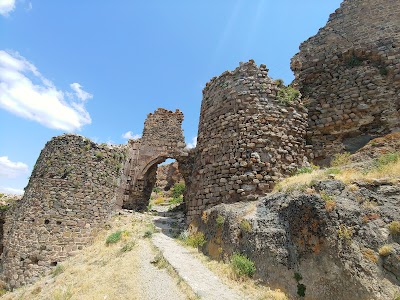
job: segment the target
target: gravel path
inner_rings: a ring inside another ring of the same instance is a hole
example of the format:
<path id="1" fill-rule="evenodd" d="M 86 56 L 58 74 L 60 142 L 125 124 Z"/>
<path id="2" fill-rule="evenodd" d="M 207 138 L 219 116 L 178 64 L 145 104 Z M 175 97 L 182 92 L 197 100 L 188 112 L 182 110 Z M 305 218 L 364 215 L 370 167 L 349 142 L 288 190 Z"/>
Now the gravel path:
<path id="1" fill-rule="evenodd" d="M 161 233 L 158 233 L 153 236 L 152 240 L 154 244 L 162 253 L 164 257 L 171 265 L 179 275 L 192 289 L 200 299 L 209 300 L 237 300 L 246 298 L 241 296 L 220 281 L 219 278 L 208 269 L 186 249 L 171 238 Z M 164 298 L 167 299 L 178 299 L 176 298 Z"/>
<path id="2" fill-rule="evenodd" d="M 138 296 L 137 299 L 146 300 L 183 300 L 187 298 L 179 289 L 175 281 L 171 276 L 166 269 L 160 269 L 150 263 L 154 258 L 156 254 L 147 240 L 141 240 L 138 244 L 140 256 L 138 260 L 138 268 L 137 277 L 131 279 L 136 281 L 139 288 L 137 292 Z"/>

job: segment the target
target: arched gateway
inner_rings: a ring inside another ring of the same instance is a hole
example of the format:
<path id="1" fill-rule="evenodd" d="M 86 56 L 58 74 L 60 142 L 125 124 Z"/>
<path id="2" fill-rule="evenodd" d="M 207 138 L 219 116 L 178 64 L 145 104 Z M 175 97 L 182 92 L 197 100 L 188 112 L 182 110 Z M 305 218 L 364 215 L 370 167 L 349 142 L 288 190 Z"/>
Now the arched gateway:
<path id="1" fill-rule="evenodd" d="M 179 159 L 187 156 L 182 128 L 183 115 L 181 111 L 177 110 L 174 112 L 160 108 L 153 113 L 149 113 L 144 125 L 143 135 L 140 139 L 130 140 L 120 188 L 120 196 L 117 201 L 118 206 L 124 208 L 138 210 L 142 210 L 148 205 L 151 192 L 156 180 L 157 165 L 169 158 L 175 158 L 179 163 Z"/>

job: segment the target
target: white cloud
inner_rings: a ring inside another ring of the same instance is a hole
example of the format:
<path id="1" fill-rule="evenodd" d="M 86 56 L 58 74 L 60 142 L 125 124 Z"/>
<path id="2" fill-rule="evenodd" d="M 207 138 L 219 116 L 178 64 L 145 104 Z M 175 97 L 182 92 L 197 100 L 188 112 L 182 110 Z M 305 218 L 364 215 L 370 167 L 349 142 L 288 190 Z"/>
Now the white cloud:
<path id="1" fill-rule="evenodd" d="M 4 187 L 0 186 L 0 192 L 2 193 L 9 194 L 13 194 L 17 195 L 24 194 L 24 190 L 7 187 Z"/>
<path id="2" fill-rule="evenodd" d="M 92 97 L 92 95 L 82 90 L 80 85 L 76 83 L 72 84 L 75 93 L 61 91 L 57 89 L 51 81 L 42 76 L 35 66 L 17 53 L 12 53 L 0 50 L 0 107 L 12 113 L 24 118 L 35 121 L 47 127 L 51 128 L 64 130 L 69 132 L 80 129 L 83 126 L 91 123 L 91 118 L 84 105 L 86 100 Z M 32 83 L 34 81 L 39 83 Z"/>
<path id="3" fill-rule="evenodd" d="M 0 14 L 4 16 L 8 16 L 9 13 L 15 9 L 15 0 L 0 0 Z"/>
<path id="4" fill-rule="evenodd" d="M 189 149 L 195 148 L 197 144 L 197 136 L 196 136 L 194 137 L 193 137 L 191 142 L 186 145 L 186 148 Z"/>
<path id="5" fill-rule="evenodd" d="M 29 168 L 28 167 L 25 163 L 19 162 L 13 162 L 9 160 L 7 156 L 1 156 L 0 159 L 0 178 L 4 177 L 9 178 L 14 178 L 28 173 L 29 172 Z"/>
<path id="6" fill-rule="evenodd" d="M 122 138 L 127 139 L 132 139 L 136 140 L 142 137 L 140 136 L 142 135 L 136 134 L 134 136 L 132 131 L 129 131 L 127 132 L 123 134 L 122 133 Z"/>
<path id="7" fill-rule="evenodd" d="M 71 89 L 74 90 L 76 95 L 80 100 L 85 101 L 89 99 L 93 98 L 93 95 L 83 90 L 82 91 L 82 86 L 78 83 L 74 83 L 70 84 Z"/>

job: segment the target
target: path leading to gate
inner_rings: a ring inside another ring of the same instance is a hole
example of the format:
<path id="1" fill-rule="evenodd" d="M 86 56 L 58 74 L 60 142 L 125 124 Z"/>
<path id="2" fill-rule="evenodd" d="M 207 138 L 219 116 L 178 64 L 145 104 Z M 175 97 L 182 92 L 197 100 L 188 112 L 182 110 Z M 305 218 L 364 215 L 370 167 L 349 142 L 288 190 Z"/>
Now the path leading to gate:
<path id="1" fill-rule="evenodd" d="M 155 246 L 160 250 L 164 257 L 177 273 L 191 288 L 200 299 L 209 300 L 236 300 L 245 299 L 245 296 L 239 294 L 226 285 L 198 259 L 191 254 L 190 251 L 178 243 L 171 236 L 170 232 L 174 230 L 175 219 L 172 215 L 164 216 L 166 215 L 154 217 L 154 224 L 161 229 L 161 232 L 153 235 L 152 241 Z"/>

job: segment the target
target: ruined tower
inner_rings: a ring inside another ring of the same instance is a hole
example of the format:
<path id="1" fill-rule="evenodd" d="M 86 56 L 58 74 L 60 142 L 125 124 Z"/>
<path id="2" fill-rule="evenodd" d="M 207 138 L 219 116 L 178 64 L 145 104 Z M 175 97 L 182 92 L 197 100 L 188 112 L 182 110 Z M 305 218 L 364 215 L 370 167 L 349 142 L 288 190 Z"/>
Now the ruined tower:
<path id="1" fill-rule="evenodd" d="M 295 81 L 306 100 L 309 111 L 309 128 L 307 136 L 308 143 L 313 145 L 314 153 L 316 162 L 327 163 L 332 154 L 344 151 L 354 152 L 368 142 L 371 138 L 384 135 L 390 132 L 400 130 L 400 2 L 396 0 L 346 0 L 330 17 L 326 26 L 320 29 L 317 34 L 301 44 L 300 51 L 292 60 L 291 66 L 296 76 Z"/>
<path id="2" fill-rule="evenodd" d="M 200 215 L 202 210 L 220 203 L 229 203 L 253 198 L 256 194 L 261 194 L 271 191 L 276 181 L 303 165 L 306 153 L 305 142 L 307 111 L 296 98 L 290 103 L 280 103 L 277 94 L 280 88 L 278 83 L 268 77 L 268 71 L 265 65 L 257 66 L 252 60 L 242 64 L 232 72 L 224 72 L 221 76 L 213 78 L 206 86 L 204 90 L 199 124 L 198 137 L 190 189 L 187 195 L 187 210 L 188 222 L 194 217 Z"/>

